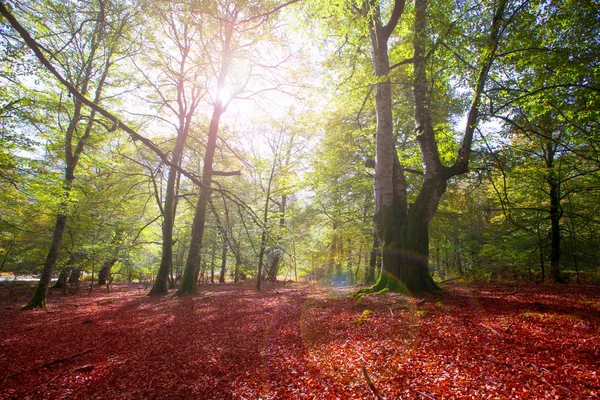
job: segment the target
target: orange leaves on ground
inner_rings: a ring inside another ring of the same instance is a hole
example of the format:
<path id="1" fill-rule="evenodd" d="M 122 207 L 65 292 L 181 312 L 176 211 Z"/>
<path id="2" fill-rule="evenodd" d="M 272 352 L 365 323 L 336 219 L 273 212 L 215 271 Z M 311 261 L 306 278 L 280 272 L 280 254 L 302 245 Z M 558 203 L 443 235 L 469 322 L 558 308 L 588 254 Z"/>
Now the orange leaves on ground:
<path id="1" fill-rule="evenodd" d="M 199 296 L 151 298 L 131 287 L 114 285 L 113 293 L 71 296 L 51 295 L 49 311 L 18 311 L 19 297 L 0 288 L 0 398 L 139 398 L 328 399 L 375 398 L 363 372 L 363 367 L 382 398 L 460 399 L 465 398 L 598 398 L 600 391 L 600 301 L 600 287 L 550 286 L 455 285 L 447 288 L 443 294 L 415 299 L 392 293 L 367 296 L 360 301 L 348 297 L 353 288 L 325 288 L 313 285 L 275 286 L 256 294 L 249 286 L 223 285 L 202 286 Z"/>

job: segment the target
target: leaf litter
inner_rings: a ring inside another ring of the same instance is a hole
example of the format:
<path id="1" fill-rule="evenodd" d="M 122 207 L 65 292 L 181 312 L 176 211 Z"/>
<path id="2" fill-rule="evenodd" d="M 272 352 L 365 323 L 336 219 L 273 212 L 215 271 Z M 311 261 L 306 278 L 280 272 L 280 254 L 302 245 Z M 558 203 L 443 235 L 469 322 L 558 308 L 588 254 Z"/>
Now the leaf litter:
<path id="1" fill-rule="evenodd" d="M 28 295 L 0 289 L 0 399 L 92 399 L 166 399 L 360 399 L 375 398 L 398 399 L 544 399 L 591 399 L 600 397 L 600 288 L 591 286 L 521 285 L 448 285 L 442 294 L 413 298 L 393 293 L 364 296 L 360 302 L 350 296 L 356 288 L 333 288 L 310 284 L 272 285 L 257 293 L 248 285 L 201 285 L 198 296 L 152 298 L 126 285 L 113 285 L 110 296 L 98 289 L 90 295 L 63 296 L 55 292 L 49 298 L 49 310 L 20 311 L 17 303 Z"/>

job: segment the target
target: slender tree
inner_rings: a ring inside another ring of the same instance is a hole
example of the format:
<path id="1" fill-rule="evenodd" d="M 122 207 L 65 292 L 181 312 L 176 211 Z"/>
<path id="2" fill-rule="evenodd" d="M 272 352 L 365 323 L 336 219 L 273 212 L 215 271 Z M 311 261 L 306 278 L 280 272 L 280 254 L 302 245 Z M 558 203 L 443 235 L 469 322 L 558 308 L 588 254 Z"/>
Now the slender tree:
<path id="1" fill-rule="evenodd" d="M 83 20 L 82 10 L 68 10 L 56 4 L 45 10 L 46 15 L 52 11 L 56 19 L 55 23 L 63 25 L 62 29 L 69 29 L 70 37 L 61 36 L 65 42 L 48 43 L 52 48 L 61 49 L 54 54 L 55 59 L 60 60 L 62 68 L 67 74 L 67 79 L 84 95 L 92 94 L 95 102 L 100 102 L 105 84 L 113 65 L 113 59 L 119 48 L 119 42 L 128 26 L 130 17 L 119 4 L 102 1 L 81 4 L 94 18 Z M 62 185 L 63 192 L 52 235 L 52 242 L 48 251 L 38 286 L 32 297 L 24 308 L 45 307 L 46 295 L 59 255 L 67 221 L 69 198 L 75 177 L 75 171 L 87 143 L 95 128 L 96 110 L 91 110 L 87 115 L 82 104 L 77 98 L 72 98 L 72 110 L 68 117 L 68 123 L 64 132 L 65 138 L 64 157 L 65 171 Z"/>
<path id="2" fill-rule="evenodd" d="M 162 244 L 161 263 L 150 294 L 162 295 L 168 292 L 169 274 L 173 266 L 173 231 L 176 213 L 179 176 L 176 166 L 181 164 L 185 143 L 192 127 L 196 112 L 205 93 L 205 88 L 203 82 L 205 78 L 204 45 L 199 39 L 202 35 L 203 28 L 201 14 L 195 11 L 193 5 L 186 5 L 174 2 L 169 2 L 157 8 L 156 12 L 163 35 L 155 35 L 149 47 L 152 55 L 158 59 L 148 61 L 151 65 L 159 70 L 161 82 L 157 82 L 154 77 L 140 69 L 161 100 L 160 106 L 176 118 L 176 122 L 172 123 L 177 133 L 170 160 L 172 164 L 168 171 L 167 183 L 164 192 L 164 205 L 161 197 L 157 197 L 163 217 L 162 230 Z M 164 52 L 165 48 L 174 50 Z"/>

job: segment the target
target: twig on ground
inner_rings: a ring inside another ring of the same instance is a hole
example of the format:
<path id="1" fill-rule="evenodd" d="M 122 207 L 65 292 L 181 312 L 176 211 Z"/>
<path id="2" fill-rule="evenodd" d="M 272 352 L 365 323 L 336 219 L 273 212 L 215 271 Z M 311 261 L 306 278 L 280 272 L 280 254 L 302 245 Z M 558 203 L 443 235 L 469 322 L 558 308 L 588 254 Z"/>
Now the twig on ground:
<path id="1" fill-rule="evenodd" d="M 486 328 L 492 332 L 494 334 L 499 337 L 501 337 L 501 336 L 496 330 L 489 326 L 483 323 L 480 323 L 480 325 Z"/>
<path id="2" fill-rule="evenodd" d="M 383 400 L 383 398 L 379 393 L 379 392 L 372 382 L 369 376 L 365 366 L 363 364 L 362 368 L 362 372 L 365 379 L 369 387 L 374 394 L 378 400 Z"/>
<path id="3" fill-rule="evenodd" d="M 422 392 L 418 391 L 416 392 L 423 396 L 427 398 L 432 400 L 436 400 L 435 398 Z"/>

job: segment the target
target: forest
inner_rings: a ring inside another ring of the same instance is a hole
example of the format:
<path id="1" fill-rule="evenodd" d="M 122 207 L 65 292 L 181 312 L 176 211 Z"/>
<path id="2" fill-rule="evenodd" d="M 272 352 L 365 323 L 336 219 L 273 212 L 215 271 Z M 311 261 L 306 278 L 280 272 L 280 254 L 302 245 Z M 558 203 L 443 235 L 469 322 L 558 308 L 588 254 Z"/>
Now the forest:
<path id="1" fill-rule="evenodd" d="M 600 228 L 600 2 L 594 0 L 167 0 L 0 0 L 0 351 L 0 398 L 598 398 L 600 394 L 600 238 L 596 233 Z"/>

